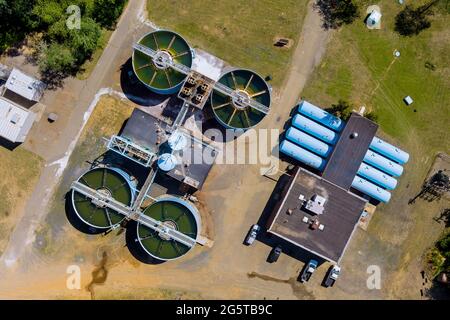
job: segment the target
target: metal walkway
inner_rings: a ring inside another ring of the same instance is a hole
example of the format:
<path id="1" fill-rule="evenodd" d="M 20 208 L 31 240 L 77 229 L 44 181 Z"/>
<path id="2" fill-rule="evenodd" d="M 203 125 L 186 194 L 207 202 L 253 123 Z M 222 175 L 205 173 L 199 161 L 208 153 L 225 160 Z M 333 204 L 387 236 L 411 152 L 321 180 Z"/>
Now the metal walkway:
<path id="1" fill-rule="evenodd" d="M 93 204 L 101 208 L 108 208 L 118 213 L 123 215 L 129 219 L 136 221 L 149 228 L 157 232 L 165 235 L 169 238 L 192 248 L 196 244 L 196 240 L 176 230 L 163 225 L 163 222 L 154 219 L 144 214 L 138 210 L 134 210 L 130 207 L 123 204 L 111 197 L 106 196 L 91 188 L 77 181 L 76 181 L 71 184 L 71 189 L 91 199 Z"/>
<path id="2" fill-rule="evenodd" d="M 214 89 L 223 94 L 232 98 L 233 101 L 238 101 L 242 104 L 245 105 L 265 114 L 269 114 L 269 108 L 253 99 L 247 97 L 219 82 L 214 83 Z M 187 75 L 191 72 L 190 68 L 180 63 L 174 61 L 164 56 L 158 56 L 158 64 L 171 68 L 183 74 Z M 139 51 L 145 54 L 151 58 L 155 59 L 157 55 L 157 51 L 150 48 L 142 45 L 136 42 L 133 46 L 134 49 Z"/>
<path id="3" fill-rule="evenodd" d="M 141 205 L 148 193 L 150 188 L 154 181 L 157 174 L 157 170 L 153 170 L 151 167 L 150 172 L 145 181 L 143 186 L 142 186 L 141 190 L 138 195 L 131 208 L 134 211 L 138 211 Z"/>
<path id="4" fill-rule="evenodd" d="M 114 135 L 108 141 L 107 148 L 125 157 L 146 167 L 150 167 L 152 163 L 156 156 L 156 154 L 147 149 L 144 148 L 122 137 Z"/>

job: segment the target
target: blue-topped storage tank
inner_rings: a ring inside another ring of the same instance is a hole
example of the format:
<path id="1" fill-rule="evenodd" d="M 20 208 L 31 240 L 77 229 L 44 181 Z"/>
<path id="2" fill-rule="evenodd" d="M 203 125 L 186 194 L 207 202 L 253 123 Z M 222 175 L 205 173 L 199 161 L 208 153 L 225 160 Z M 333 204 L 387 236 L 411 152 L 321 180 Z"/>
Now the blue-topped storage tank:
<path id="1" fill-rule="evenodd" d="M 321 170 L 325 167 L 326 161 L 322 158 L 293 143 L 287 140 L 283 140 L 280 144 L 279 148 L 281 152 L 315 169 Z"/>
<path id="2" fill-rule="evenodd" d="M 286 138 L 300 146 L 305 148 L 321 156 L 326 158 L 330 153 L 332 151 L 332 147 L 329 145 L 291 126 L 286 132 Z"/>
<path id="3" fill-rule="evenodd" d="M 306 101 L 302 101 L 297 108 L 298 112 L 320 123 L 329 128 L 338 132 L 342 130 L 345 125 L 344 121 L 338 118 L 318 107 Z"/>
<path id="4" fill-rule="evenodd" d="M 338 134 L 335 132 L 297 113 L 292 120 L 292 124 L 297 128 L 325 142 L 333 145 L 337 142 L 338 138 Z"/>
<path id="5" fill-rule="evenodd" d="M 352 187 L 369 196 L 375 199 L 385 203 L 389 202 L 390 198 L 391 198 L 391 194 L 387 191 L 358 176 L 355 176 L 352 183 Z"/>
<path id="6" fill-rule="evenodd" d="M 358 175 L 369 180 L 370 181 L 384 188 L 389 190 L 393 190 L 397 185 L 397 180 L 389 175 L 363 162 L 360 166 L 357 172 Z"/>
<path id="7" fill-rule="evenodd" d="M 388 143 L 377 137 L 374 137 L 369 147 L 371 149 L 374 151 L 378 152 L 379 154 L 383 155 L 396 162 L 403 165 L 404 164 L 409 160 L 409 154 L 402 150 Z"/>
<path id="8" fill-rule="evenodd" d="M 381 170 L 390 175 L 395 177 L 399 177 L 402 173 L 404 168 L 400 165 L 384 157 L 373 151 L 369 150 L 368 150 L 363 160 L 364 162 L 369 164 Z"/>

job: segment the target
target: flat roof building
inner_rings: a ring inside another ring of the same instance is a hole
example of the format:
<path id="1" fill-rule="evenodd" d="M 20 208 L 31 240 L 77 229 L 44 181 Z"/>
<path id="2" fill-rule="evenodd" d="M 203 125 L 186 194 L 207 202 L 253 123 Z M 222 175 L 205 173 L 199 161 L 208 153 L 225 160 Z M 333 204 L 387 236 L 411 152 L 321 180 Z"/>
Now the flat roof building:
<path id="1" fill-rule="evenodd" d="M 356 113 L 352 113 L 341 134 L 339 139 L 334 148 L 323 171 L 322 177 L 327 180 L 347 190 L 351 187 L 353 180 L 376 133 L 378 125 L 364 117 Z"/>
<path id="2" fill-rule="evenodd" d="M 285 154 L 303 164 L 305 168 L 297 166 L 287 183 L 281 186 L 282 190 L 281 196 L 270 216 L 267 223 L 268 232 L 273 234 L 328 261 L 339 264 L 354 231 L 369 201 L 387 203 L 390 199 L 392 190 L 397 186 L 397 178 L 401 176 L 404 165 L 410 157 L 407 153 L 375 136 L 378 128 L 377 124 L 357 113 L 353 112 L 346 122 L 303 100 L 297 108 L 297 113 L 293 118 L 280 143 L 280 152 Z M 313 171 L 305 169 L 310 167 Z"/>
<path id="3" fill-rule="evenodd" d="M 177 160 L 174 168 L 166 172 L 166 175 L 172 178 L 198 190 L 202 187 L 212 167 L 217 156 L 217 150 L 212 146 L 194 137 L 186 130 L 178 128 L 186 139 L 186 147 L 180 150 L 172 150 L 168 144 L 168 139 L 172 133 L 169 124 L 158 118 L 139 109 L 134 109 L 131 116 L 127 121 L 121 133 L 121 137 L 125 138 L 138 145 L 160 156 L 165 153 L 171 153 Z"/>
<path id="4" fill-rule="evenodd" d="M 41 98 L 43 94 L 46 87 L 44 83 L 26 74 L 15 68 L 11 72 L 9 76 L 5 85 L 5 88 L 31 101 L 38 102 Z"/>
<path id="5" fill-rule="evenodd" d="M 297 167 L 283 189 L 281 199 L 268 221 L 267 226 L 269 232 L 295 245 L 311 252 L 324 259 L 338 264 L 344 253 L 366 204 L 366 200 L 304 169 Z M 319 216 L 307 209 L 307 202 L 316 196 L 322 197 L 327 200 L 323 203 L 323 211 Z"/>
<path id="6" fill-rule="evenodd" d="M 10 101 L 3 97 L 0 97 L 0 136 L 14 143 L 19 143 L 24 142 L 27 135 L 31 128 L 36 117 L 36 114 Z"/>

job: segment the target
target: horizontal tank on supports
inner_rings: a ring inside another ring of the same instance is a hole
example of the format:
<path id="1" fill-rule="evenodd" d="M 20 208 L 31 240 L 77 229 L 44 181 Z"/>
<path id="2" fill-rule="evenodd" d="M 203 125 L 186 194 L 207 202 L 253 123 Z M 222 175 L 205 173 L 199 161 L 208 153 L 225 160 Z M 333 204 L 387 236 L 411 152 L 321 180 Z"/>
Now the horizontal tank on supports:
<path id="1" fill-rule="evenodd" d="M 369 147 L 372 150 L 377 152 L 382 155 L 387 157 L 392 160 L 402 165 L 406 163 L 409 159 L 409 154 L 402 150 L 388 143 L 377 137 L 374 137 Z"/>
<path id="2" fill-rule="evenodd" d="M 338 132 L 342 130 L 345 125 L 344 121 L 320 108 L 306 101 L 302 101 L 299 105 L 297 111 L 301 114 L 309 118 L 318 122 L 326 127 Z"/>
<path id="3" fill-rule="evenodd" d="M 379 169 L 392 176 L 397 177 L 401 176 L 403 172 L 403 167 L 395 162 L 392 161 L 384 157 L 373 151 L 370 150 L 369 149 L 363 159 L 364 162 L 369 164 Z"/>
<path id="4" fill-rule="evenodd" d="M 291 126 L 286 132 L 285 136 L 289 140 L 295 143 L 300 146 L 305 148 L 325 158 L 330 154 L 332 150 L 331 146 Z"/>
<path id="5" fill-rule="evenodd" d="M 283 140 L 280 144 L 279 150 L 283 153 L 309 166 L 316 169 L 321 170 L 325 167 L 326 161 L 322 158 L 299 146 L 287 140 Z"/>
<path id="6" fill-rule="evenodd" d="M 174 229 L 191 238 L 196 240 L 201 228 L 201 222 L 200 215 L 195 206 L 188 202 L 179 198 L 171 196 L 163 196 L 144 210 L 143 214 L 163 223 L 164 227 Z M 161 261 L 174 260 L 184 255 L 192 248 L 186 245 L 168 237 L 165 233 L 158 232 L 138 222 L 137 229 L 138 241 L 144 250 L 152 257 Z"/>
<path id="7" fill-rule="evenodd" d="M 395 189 L 397 185 L 397 180 L 389 175 L 367 164 L 363 163 L 362 162 L 356 174 L 386 189 L 391 190 Z"/>
<path id="8" fill-rule="evenodd" d="M 391 195 L 389 192 L 380 187 L 379 187 L 372 183 L 356 175 L 352 183 L 352 187 L 374 199 L 378 200 L 385 203 L 389 202 Z"/>
<path id="9" fill-rule="evenodd" d="M 123 204 L 129 206 L 133 203 L 135 195 L 135 186 L 131 180 L 130 176 L 122 170 L 117 168 L 108 168 L 96 168 L 89 171 L 82 175 L 78 180 L 78 182 L 87 186 L 106 196 L 110 197 Z M 113 210 L 97 204 L 90 198 L 72 189 L 71 195 L 72 205 L 75 212 L 80 219 L 89 226 L 99 229 L 108 229 L 120 223 L 124 218 L 124 216 Z"/>
<path id="10" fill-rule="evenodd" d="M 296 114 L 292 121 L 293 126 L 329 144 L 334 145 L 337 141 L 339 137 L 337 133 L 299 114 Z"/>
<path id="11" fill-rule="evenodd" d="M 172 94 L 179 91 L 186 77 L 186 75 L 174 69 L 167 65 L 167 61 L 173 61 L 184 65 L 190 68 L 192 65 L 193 57 L 191 49 L 187 42 L 179 35 L 171 31 L 159 30 L 147 34 L 138 41 L 138 44 L 156 51 L 155 57 L 153 58 L 144 53 L 139 50 L 135 49 L 133 53 L 132 60 L 133 69 L 138 79 L 152 91 L 161 94 Z"/>

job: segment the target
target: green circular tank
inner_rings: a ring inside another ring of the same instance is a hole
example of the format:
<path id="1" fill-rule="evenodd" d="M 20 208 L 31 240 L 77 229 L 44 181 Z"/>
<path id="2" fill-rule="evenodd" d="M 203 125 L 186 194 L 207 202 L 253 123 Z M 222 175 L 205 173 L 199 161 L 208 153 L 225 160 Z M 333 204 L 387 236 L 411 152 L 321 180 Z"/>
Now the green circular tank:
<path id="1" fill-rule="evenodd" d="M 129 176 L 122 170 L 115 168 L 95 168 L 82 175 L 77 181 L 105 195 L 109 196 L 122 203 L 128 206 L 132 204 L 135 195 L 133 185 Z M 73 208 L 75 212 L 82 221 L 88 225 L 100 229 L 108 229 L 120 223 L 125 217 L 111 209 L 97 206 L 92 200 L 76 191 L 72 190 L 71 195 Z"/>
<path id="2" fill-rule="evenodd" d="M 153 59 L 141 51 L 134 49 L 132 58 L 133 70 L 140 81 L 146 86 L 153 91 L 160 94 L 173 94 L 180 90 L 186 75 L 175 70 L 167 66 L 163 61 L 174 61 L 184 65 L 190 68 L 192 64 L 192 54 L 191 49 L 186 41 L 179 35 L 170 31 L 161 30 L 149 33 L 140 39 L 137 43 L 156 51 L 156 57 Z"/>
<path id="3" fill-rule="evenodd" d="M 167 227 L 175 229 L 195 240 L 200 230 L 200 217 L 198 211 L 194 206 L 187 202 L 178 198 L 170 196 L 164 196 L 148 207 L 144 210 L 143 214 L 162 222 Z M 161 234 L 154 230 L 139 223 L 137 225 L 137 236 L 140 244 L 145 251 L 152 257 L 162 261 L 173 260 L 185 255 L 191 248 L 175 240 L 167 238 L 165 234 Z"/>
<path id="4" fill-rule="evenodd" d="M 211 105 L 215 116 L 218 121 L 227 128 L 238 129 L 246 129 L 255 126 L 264 118 L 266 114 L 249 106 L 241 104 L 238 100 L 235 100 L 231 97 L 214 90 L 211 96 Z M 227 86 L 244 97 L 252 99 L 269 108 L 271 103 L 271 92 L 269 87 L 262 77 L 250 70 L 238 69 L 224 74 L 220 77 L 219 82 Z"/>

